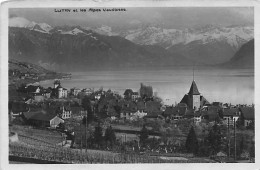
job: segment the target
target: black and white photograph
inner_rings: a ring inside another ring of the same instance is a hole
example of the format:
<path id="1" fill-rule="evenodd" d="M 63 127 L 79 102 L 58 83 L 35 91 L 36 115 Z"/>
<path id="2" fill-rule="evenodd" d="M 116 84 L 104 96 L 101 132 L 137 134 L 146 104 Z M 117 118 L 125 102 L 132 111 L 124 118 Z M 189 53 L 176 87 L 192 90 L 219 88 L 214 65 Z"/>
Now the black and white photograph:
<path id="1" fill-rule="evenodd" d="M 120 7 L 100 6 L 81 6 L 73 7 L 73 2 L 70 7 L 8 7 L 6 44 L 7 86 L 6 111 L 1 113 L 7 118 L 8 150 L 5 156 L 10 164 L 160 164 L 219 163 L 243 163 L 252 164 L 256 163 L 255 134 L 255 109 L 256 103 L 255 82 L 255 15 L 256 10 L 254 6 L 170 6 L 150 7 L 124 6 Z"/>

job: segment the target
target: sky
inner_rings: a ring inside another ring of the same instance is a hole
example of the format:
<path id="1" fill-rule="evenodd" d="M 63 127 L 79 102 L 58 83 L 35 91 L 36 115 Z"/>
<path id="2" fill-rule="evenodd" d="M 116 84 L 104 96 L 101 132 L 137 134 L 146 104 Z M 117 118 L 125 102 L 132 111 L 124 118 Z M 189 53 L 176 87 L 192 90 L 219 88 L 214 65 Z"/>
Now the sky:
<path id="1" fill-rule="evenodd" d="M 54 27 L 55 26 L 71 25 L 73 26 L 78 25 L 84 27 L 98 27 L 105 25 L 115 28 L 130 28 L 148 25 L 159 26 L 166 28 L 178 29 L 199 27 L 206 25 L 217 25 L 221 26 L 240 25 L 248 25 L 252 26 L 254 23 L 254 9 L 251 7 L 148 7 L 144 8 L 138 7 L 128 7 L 125 12 L 103 12 L 101 7 L 101 12 L 90 12 L 88 8 L 82 8 L 87 10 L 87 12 L 55 12 L 55 8 L 19 8 L 9 10 L 9 17 L 15 17 L 13 16 L 23 17 L 31 21 L 39 23 L 46 23 Z M 80 8 L 71 8 L 79 11 Z"/>

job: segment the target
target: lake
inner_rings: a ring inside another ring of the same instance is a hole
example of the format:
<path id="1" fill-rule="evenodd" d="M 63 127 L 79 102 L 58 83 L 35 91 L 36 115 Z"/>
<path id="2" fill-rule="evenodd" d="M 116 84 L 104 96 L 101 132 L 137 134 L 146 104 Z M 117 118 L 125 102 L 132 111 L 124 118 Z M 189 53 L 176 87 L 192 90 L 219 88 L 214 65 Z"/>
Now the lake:
<path id="1" fill-rule="evenodd" d="M 146 85 L 151 85 L 155 93 L 162 98 L 165 104 L 172 104 L 179 103 L 183 96 L 189 91 L 193 78 L 193 69 L 189 67 L 190 68 L 175 68 L 140 70 L 112 70 L 102 71 L 92 70 L 85 72 L 76 72 L 72 73 L 72 78 L 67 80 L 61 80 L 62 86 L 68 89 L 75 87 L 80 88 L 93 88 L 96 90 L 101 87 L 105 90 L 110 89 L 113 91 L 118 91 L 121 95 L 128 88 L 138 91 L 140 87 L 140 83 L 144 83 Z M 225 103 L 240 104 L 250 104 L 254 103 L 254 69 L 230 69 L 208 68 L 196 68 L 194 71 L 194 78 L 200 93 L 210 102 L 217 101 Z M 39 84 L 44 87 L 53 87 L 53 81 L 44 81 Z"/>

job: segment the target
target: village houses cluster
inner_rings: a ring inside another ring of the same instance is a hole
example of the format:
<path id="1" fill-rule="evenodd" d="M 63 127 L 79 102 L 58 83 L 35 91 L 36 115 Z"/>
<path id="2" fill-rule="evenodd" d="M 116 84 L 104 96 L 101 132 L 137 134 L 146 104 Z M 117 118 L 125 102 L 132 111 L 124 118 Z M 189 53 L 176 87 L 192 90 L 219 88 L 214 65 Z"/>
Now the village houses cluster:
<path id="1" fill-rule="evenodd" d="M 140 119 L 161 119 L 168 122 L 181 120 L 182 119 L 193 119 L 194 123 L 197 124 L 201 122 L 213 122 L 217 119 L 222 119 L 223 124 L 233 126 L 236 121 L 243 116 L 244 122 L 244 126 L 247 127 L 254 124 L 254 105 L 234 105 L 226 103 L 216 102 L 211 103 L 200 93 L 194 80 L 193 80 L 189 91 L 184 96 L 179 103 L 174 106 L 165 106 L 153 97 L 144 97 L 140 95 L 140 92 L 136 92 L 131 89 L 126 89 L 124 93 L 124 97 L 119 101 L 120 95 L 116 92 L 99 90 L 95 91 L 91 88 L 82 89 L 74 88 L 68 90 L 61 86 L 60 80 L 55 80 L 53 88 L 44 88 L 40 86 L 29 85 L 21 87 L 17 90 L 30 96 L 22 101 L 14 101 L 8 105 L 12 118 L 22 115 L 31 125 L 56 128 L 60 123 L 64 123 L 64 120 L 69 119 L 74 115 L 81 116 L 86 115 L 86 112 L 81 105 L 81 102 L 84 96 L 92 96 L 94 101 L 99 104 L 97 112 L 101 112 L 112 120 L 123 120 L 134 121 Z M 115 96 L 110 99 L 101 102 L 102 97 L 110 95 Z M 75 102 L 67 102 L 73 98 Z M 117 105 L 121 109 L 115 109 Z M 55 101 L 64 101 L 62 102 L 53 102 Z M 36 104 L 38 103 L 43 103 L 40 105 Z"/>

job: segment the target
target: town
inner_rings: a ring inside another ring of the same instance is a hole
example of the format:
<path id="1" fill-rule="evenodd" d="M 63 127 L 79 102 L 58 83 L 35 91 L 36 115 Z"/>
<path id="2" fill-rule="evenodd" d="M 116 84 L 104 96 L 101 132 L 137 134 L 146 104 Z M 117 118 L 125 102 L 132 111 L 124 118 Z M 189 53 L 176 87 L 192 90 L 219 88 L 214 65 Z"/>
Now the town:
<path id="1" fill-rule="evenodd" d="M 224 103 L 217 101 L 210 102 L 203 96 L 194 79 L 179 103 L 165 106 L 162 99 L 155 94 L 152 87 L 141 83 L 139 90 L 126 89 L 122 96 L 116 91 L 90 88 L 80 89 L 76 87 L 69 89 L 63 87 L 60 80 L 54 80 L 53 87 L 44 88 L 38 85 L 26 84 L 21 84 L 16 90 L 19 97 L 9 101 L 9 127 L 10 155 L 26 157 L 33 157 L 39 159 L 70 163 L 132 163 L 145 162 L 149 163 L 156 162 L 248 162 L 254 162 L 254 119 L 254 105 Z M 97 151 L 98 156 L 90 156 L 90 151 Z M 99 152 L 114 155 L 107 158 Z M 169 159 L 172 157 L 180 159 Z M 116 157 L 119 153 L 121 156 Z"/>

